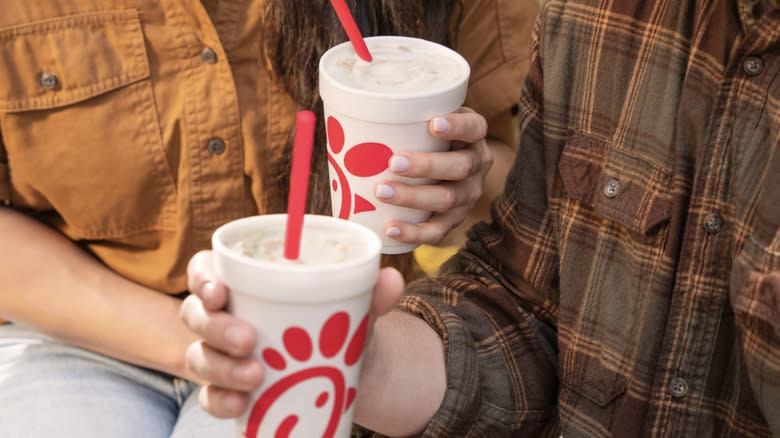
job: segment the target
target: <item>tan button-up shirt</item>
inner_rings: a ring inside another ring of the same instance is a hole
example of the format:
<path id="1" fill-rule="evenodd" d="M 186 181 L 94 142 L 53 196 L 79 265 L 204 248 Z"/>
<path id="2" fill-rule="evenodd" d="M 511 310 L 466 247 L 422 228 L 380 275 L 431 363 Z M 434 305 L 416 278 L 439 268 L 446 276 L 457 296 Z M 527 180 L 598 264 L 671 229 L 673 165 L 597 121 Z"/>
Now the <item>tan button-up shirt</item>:
<path id="1" fill-rule="evenodd" d="M 269 158 L 285 147 L 297 109 L 293 101 L 268 74 L 261 60 L 260 24 L 262 0 L 207 2 L 205 7 L 199 1 L 5 0 L 0 19 L 0 202 L 38 217 L 90 251 L 108 267 L 137 282 L 167 293 L 177 293 L 186 289 L 185 265 L 194 252 L 210 247 L 210 236 L 216 227 L 237 217 L 279 211 L 282 199 L 270 180 Z M 490 128 L 495 135 L 511 132 L 506 115 L 519 96 L 528 55 L 527 40 L 538 5 L 535 0 L 466 0 L 462 11 L 456 48 L 469 60 L 473 70 L 467 104 L 496 122 Z"/>

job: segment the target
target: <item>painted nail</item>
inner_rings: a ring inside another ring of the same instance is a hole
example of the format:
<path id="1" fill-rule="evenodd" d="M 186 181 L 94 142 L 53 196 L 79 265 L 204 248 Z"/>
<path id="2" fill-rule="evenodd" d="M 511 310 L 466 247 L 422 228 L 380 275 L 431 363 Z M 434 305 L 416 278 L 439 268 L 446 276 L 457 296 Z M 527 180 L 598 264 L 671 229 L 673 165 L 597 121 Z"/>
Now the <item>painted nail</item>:
<path id="1" fill-rule="evenodd" d="M 389 237 L 396 237 L 400 236 L 401 232 L 400 228 L 396 227 L 389 227 L 385 232 L 385 234 Z"/>
<path id="2" fill-rule="evenodd" d="M 233 377 L 240 381 L 245 382 L 249 381 L 258 373 L 257 366 L 253 363 L 247 363 L 235 366 L 232 371 Z"/>
<path id="3" fill-rule="evenodd" d="M 203 284 L 201 293 L 202 293 L 204 302 L 205 301 L 210 301 L 214 298 L 214 294 L 215 286 L 213 282 L 209 281 L 207 281 L 207 282 Z"/>
<path id="4" fill-rule="evenodd" d="M 395 192 L 392 186 L 385 184 L 377 184 L 375 195 L 379 198 L 386 199 L 390 199 L 395 196 Z"/>
<path id="5" fill-rule="evenodd" d="M 409 170 L 410 164 L 408 158 L 401 156 L 394 156 L 390 159 L 389 166 L 390 170 L 394 172 L 405 172 Z"/>
<path id="6" fill-rule="evenodd" d="M 435 117 L 433 120 L 433 128 L 435 132 L 439 133 L 443 133 L 447 132 L 450 128 L 450 124 L 445 118 L 439 117 Z"/>

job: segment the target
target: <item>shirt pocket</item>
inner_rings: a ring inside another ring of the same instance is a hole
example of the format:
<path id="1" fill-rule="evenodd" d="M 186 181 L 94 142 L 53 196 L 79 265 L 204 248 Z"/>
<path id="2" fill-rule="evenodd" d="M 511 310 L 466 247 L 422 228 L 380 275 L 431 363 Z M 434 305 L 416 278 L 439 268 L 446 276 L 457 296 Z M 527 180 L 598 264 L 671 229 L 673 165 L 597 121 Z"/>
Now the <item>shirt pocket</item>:
<path id="1" fill-rule="evenodd" d="M 671 173 L 667 168 L 656 164 L 647 159 L 616 147 L 606 140 L 581 134 L 572 134 L 565 146 L 558 167 L 565 190 L 568 196 L 593 209 L 598 215 L 643 235 L 650 235 L 653 228 L 670 219 L 672 204 L 672 197 L 670 189 Z"/>
<path id="2" fill-rule="evenodd" d="M 16 207 L 38 213 L 75 238 L 100 238 L 117 237 L 154 228 L 171 227 L 174 216 L 175 185 L 163 146 L 159 121 L 150 78 L 150 69 L 139 12 L 135 10 L 116 10 L 69 15 L 0 29 L 0 125 L 6 150 L 11 186 L 11 200 Z"/>
<path id="3" fill-rule="evenodd" d="M 589 412 L 601 411 L 600 417 L 609 423 L 617 399 L 624 393 L 636 359 L 641 359 L 643 349 L 635 347 L 640 343 L 641 327 L 636 317 L 644 304 L 654 299 L 652 289 L 658 286 L 657 281 L 668 281 L 664 273 L 671 263 L 664 255 L 669 220 L 672 208 L 671 173 L 668 169 L 609 140 L 578 133 L 568 135 L 557 165 L 561 182 L 559 226 L 562 232 L 573 237 L 561 245 L 559 332 L 559 352 L 561 367 L 561 398 L 564 403 Z"/>

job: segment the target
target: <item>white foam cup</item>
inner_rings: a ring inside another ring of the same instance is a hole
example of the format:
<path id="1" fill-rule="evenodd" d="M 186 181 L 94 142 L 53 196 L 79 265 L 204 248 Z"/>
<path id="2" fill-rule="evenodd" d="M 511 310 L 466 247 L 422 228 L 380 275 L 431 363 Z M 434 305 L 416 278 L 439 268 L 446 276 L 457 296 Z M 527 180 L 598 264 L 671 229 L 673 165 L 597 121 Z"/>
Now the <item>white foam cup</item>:
<path id="1" fill-rule="evenodd" d="M 382 180 L 391 180 L 413 185 L 436 183 L 431 180 L 396 176 L 388 170 L 388 162 L 393 153 L 405 151 L 438 152 L 448 150 L 450 142 L 436 138 L 429 133 L 427 125 L 433 117 L 456 111 L 465 100 L 470 69 L 466 60 L 456 52 L 440 44 L 417 38 L 392 36 L 368 37 L 365 42 L 374 60 L 370 63 L 360 60 L 349 42 L 332 47 L 322 56 L 319 63 L 319 90 L 323 102 L 328 144 L 328 157 L 331 185 L 332 215 L 362 224 L 379 233 L 386 255 L 412 251 L 418 245 L 399 242 L 385 235 L 384 226 L 391 219 L 412 223 L 424 222 L 431 216 L 431 211 L 394 206 L 381 202 L 375 195 L 375 185 Z"/>
<path id="2" fill-rule="evenodd" d="M 359 224 L 327 216 L 305 215 L 299 260 L 290 262 L 281 256 L 286 214 L 249 217 L 230 222 L 217 229 L 212 237 L 216 277 L 230 290 L 228 310 L 257 329 L 258 341 L 253 355 L 264 364 L 265 378 L 261 387 L 252 396 L 249 410 L 236 421 L 236 436 L 249 438 L 281 436 L 298 437 L 349 437 L 351 428 L 353 409 L 366 333 L 368 310 L 379 270 L 381 242 L 375 233 Z"/>

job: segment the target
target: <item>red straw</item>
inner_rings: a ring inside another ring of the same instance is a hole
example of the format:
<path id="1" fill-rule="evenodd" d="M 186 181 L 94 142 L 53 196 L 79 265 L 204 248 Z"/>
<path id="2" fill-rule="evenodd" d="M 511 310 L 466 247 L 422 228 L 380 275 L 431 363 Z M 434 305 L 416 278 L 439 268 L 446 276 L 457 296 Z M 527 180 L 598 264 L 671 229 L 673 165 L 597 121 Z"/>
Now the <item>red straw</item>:
<path id="1" fill-rule="evenodd" d="M 308 187 L 313 140 L 316 118 L 312 111 L 304 110 L 297 113 L 295 135 L 288 203 L 288 211 L 285 238 L 284 257 L 289 260 L 295 260 L 299 258 L 302 231 Z"/>
<path id="2" fill-rule="evenodd" d="M 349 38 L 354 49 L 360 58 L 367 62 L 372 62 L 372 57 L 355 22 L 353 17 L 344 0 L 331 0 L 331 3 L 335 10 L 337 15 Z"/>

